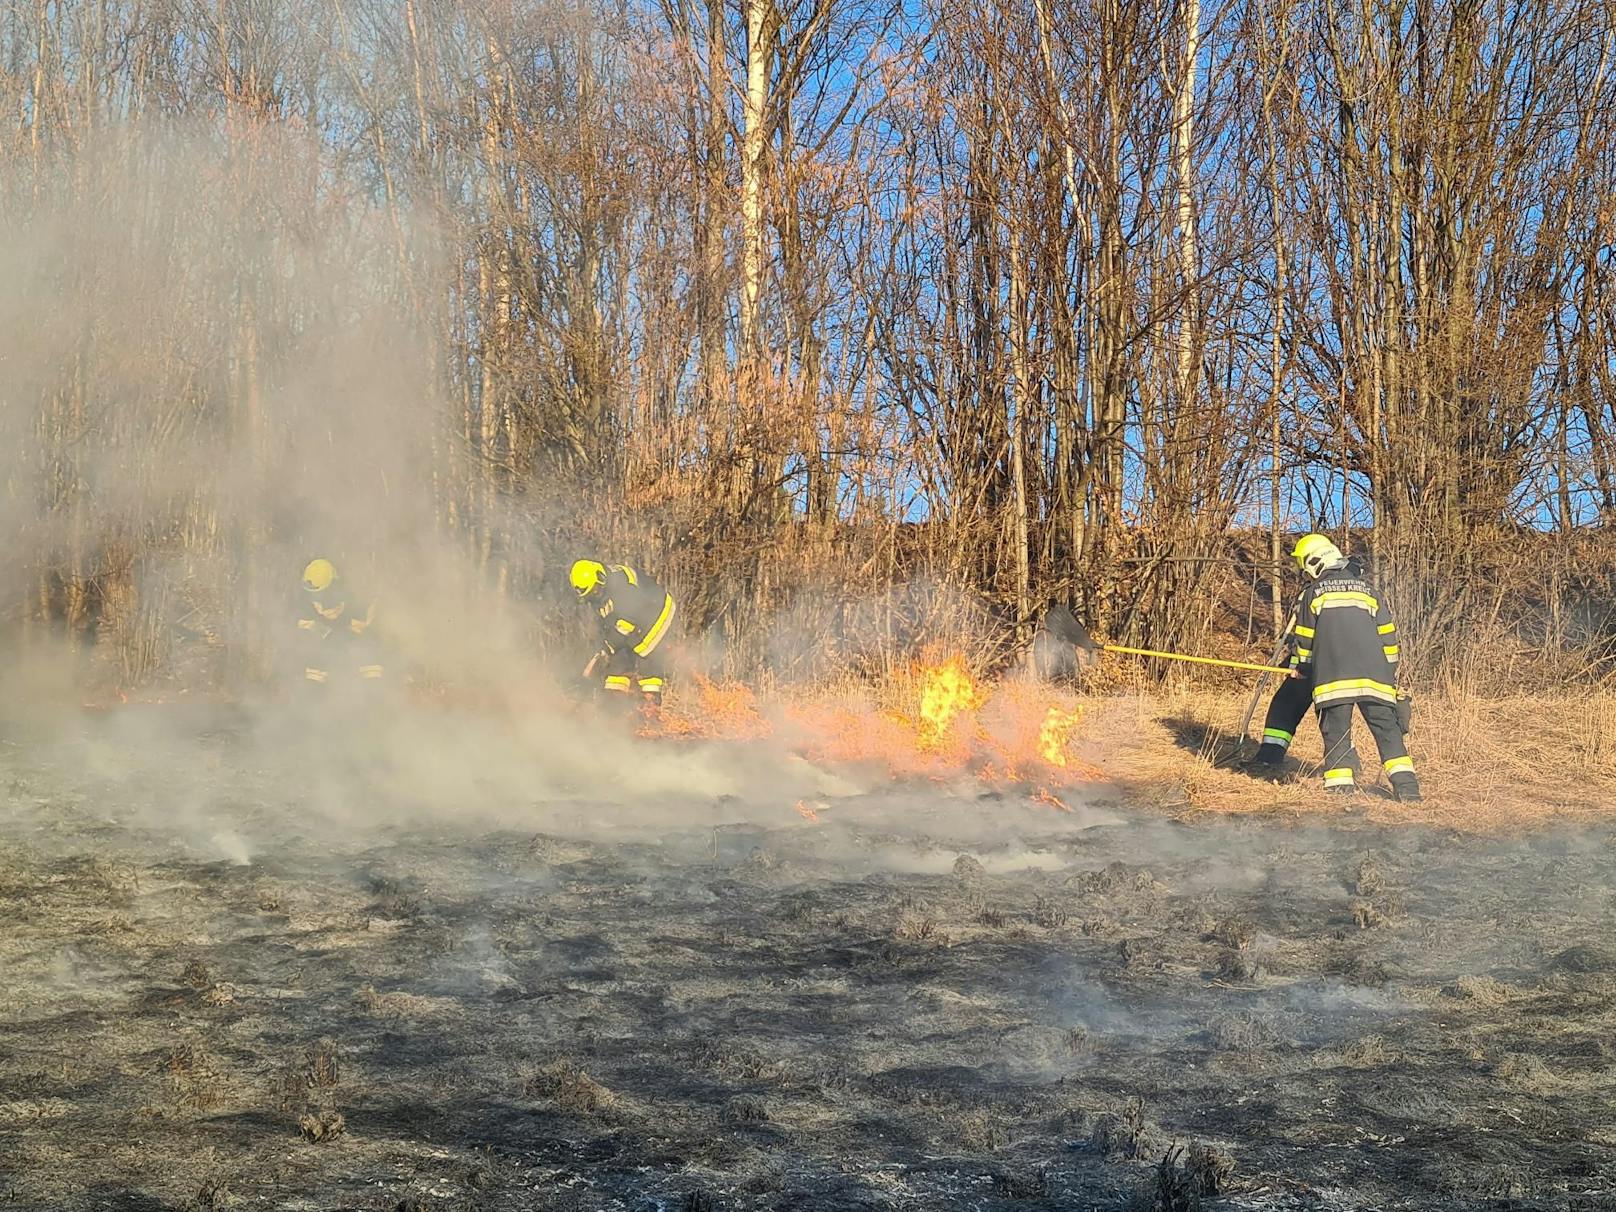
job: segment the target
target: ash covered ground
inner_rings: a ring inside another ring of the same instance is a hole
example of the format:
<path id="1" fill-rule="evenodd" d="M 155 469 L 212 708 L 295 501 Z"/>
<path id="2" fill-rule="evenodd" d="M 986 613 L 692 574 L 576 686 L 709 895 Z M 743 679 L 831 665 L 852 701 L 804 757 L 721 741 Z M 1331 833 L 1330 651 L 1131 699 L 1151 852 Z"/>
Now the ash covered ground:
<path id="1" fill-rule="evenodd" d="M 0 843 L 0 1201 L 19 1208 L 703 1209 L 1604 1208 L 1616 1206 L 1616 951 L 1611 938 L 1616 849 L 1608 832 L 1551 832 L 1505 840 L 1373 827 L 1344 814 L 1329 825 L 1243 819 L 1181 825 L 1131 810 L 1119 793 L 1096 787 L 1070 814 L 966 784 L 883 786 L 745 750 L 629 741 L 593 745 L 577 719 L 523 735 L 438 719 L 416 720 L 383 748 L 346 737 L 340 716 L 315 737 L 180 710 L 130 708 L 104 717 L 9 723 L 0 752 L 7 801 Z"/>

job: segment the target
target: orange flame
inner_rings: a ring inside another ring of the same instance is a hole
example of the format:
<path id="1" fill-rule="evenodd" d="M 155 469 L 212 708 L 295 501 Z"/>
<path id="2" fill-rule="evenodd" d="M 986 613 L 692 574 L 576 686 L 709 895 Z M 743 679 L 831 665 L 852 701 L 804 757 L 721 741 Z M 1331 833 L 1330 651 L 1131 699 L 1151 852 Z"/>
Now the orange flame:
<path id="1" fill-rule="evenodd" d="M 698 674 L 691 677 L 695 693 L 685 690 L 673 697 L 640 729 L 641 735 L 697 739 L 758 740 L 771 734 L 772 726 L 762 712 L 755 695 L 748 687 L 734 683 L 716 683 Z"/>
<path id="2" fill-rule="evenodd" d="M 954 657 L 939 667 L 927 669 L 924 674 L 924 683 L 919 709 L 919 744 L 922 750 L 934 750 L 940 746 L 955 718 L 963 712 L 974 711 L 983 699 L 962 662 Z"/>
<path id="3" fill-rule="evenodd" d="M 750 688 L 732 683 L 716 683 L 697 675 L 678 685 L 656 718 L 648 720 L 641 733 L 671 739 L 758 740 L 780 730 L 780 740 L 795 752 L 818 764 L 877 766 L 894 779 L 925 778 L 942 781 L 970 774 L 984 784 L 1019 787 L 1039 803 L 1070 812 L 1055 790 L 1104 775 L 1071 755 L 1068 748 L 1082 718 L 1081 708 L 1053 696 L 1046 686 L 1011 680 L 988 688 L 974 681 L 963 658 L 955 656 L 916 670 L 909 705 L 885 710 L 837 699 L 778 704 L 767 714 Z M 806 821 L 818 821 L 817 807 L 804 801 L 793 806 Z"/>
<path id="4" fill-rule="evenodd" d="M 1050 706 L 1041 725 L 1038 745 L 1039 753 L 1049 764 L 1065 769 L 1068 764 L 1066 749 L 1071 735 L 1081 720 L 1081 710 L 1064 711 L 1057 706 Z"/>

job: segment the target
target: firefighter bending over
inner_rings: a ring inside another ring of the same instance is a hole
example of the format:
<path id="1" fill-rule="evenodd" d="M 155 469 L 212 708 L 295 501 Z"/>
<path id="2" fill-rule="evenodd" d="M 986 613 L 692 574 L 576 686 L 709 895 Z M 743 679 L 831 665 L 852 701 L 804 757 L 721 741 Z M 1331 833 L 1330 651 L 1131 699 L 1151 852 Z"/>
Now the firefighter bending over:
<path id="1" fill-rule="evenodd" d="M 595 607 L 601 621 L 602 647 L 583 672 L 585 677 L 602 676 L 605 691 L 630 694 L 637 688 L 647 706 L 660 707 L 665 681 L 665 666 L 660 649 L 676 612 L 675 600 L 656 581 L 626 565 L 608 565 L 592 560 L 577 560 L 570 569 L 570 583 L 581 599 Z"/>
<path id="2" fill-rule="evenodd" d="M 1313 683 L 1310 677 L 1293 676 L 1281 681 L 1272 697 L 1265 716 L 1261 743 L 1251 763 L 1271 775 L 1279 771 L 1300 725 L 1312 704 Z M 1293 629 L 1281 663 L 1294 666 L 1298 642 Z M 1352 576 L 1362 576 L 1362 568 L 1355 557 L 1345 557 Z M 1300 597 L 1292 616 L 1293 628 L 1296 614 L 1300 609 Z"/>
<path id="3" fill-rule="evenodd" d="M 375 604 L 356 596 L 329 559 L 315 558 L 305 567 L 302 580 L 304 592 L 303 610 L 296 624 L 304 646 L 304 676 L 305 682 L 326 685 L 334 680 L 345 683 L 351 680 L 366 682 L 381 680 L 384 670 L 375 650 L 374 637 L 369 634 L 375 617 Z"/>
<path id="4" fill-rule="evenodd" d="M 1323 780 L 1327 792 L 1353 793 L 1358 760 L 1352 741 L 1352 717 L 1355 704 L 1367 722 L 1397 800 L 1408 802 L 1421 799 L 1418 781 L 1406 747 L 1398 710 L 1395 678 L 1399 652 L 1397 630 L 1376 590 L 1326 536 L 1311 533 L 1300 538 L 1292 554 L 1309 581 L 1298 604 L 1293 662 L 1296 677 L 1310 680 L 1325 751 Z"/>

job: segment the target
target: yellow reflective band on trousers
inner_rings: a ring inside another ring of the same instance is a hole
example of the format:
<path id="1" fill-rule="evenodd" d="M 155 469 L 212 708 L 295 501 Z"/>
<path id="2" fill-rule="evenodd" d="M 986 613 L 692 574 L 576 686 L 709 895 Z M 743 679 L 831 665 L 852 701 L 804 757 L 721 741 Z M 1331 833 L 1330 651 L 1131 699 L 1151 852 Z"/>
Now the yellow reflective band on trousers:
<path id="1" fill-rule="evenodd" d="M 644 693 L 660 693 L 664 687 L 664 680 L 659 677 L 639 678 L 639 689 Z"/>
<path id="2" fill-rule="evenodd" d="M 310 667 L 306 667 L 304 672 L 306 680 L 318 683 L 323 683 L 327 681 L 328 677 L 327 671 L 320 669 Z"/>
<path id="3" fill-rule="evenodd" d="M 1294 628 L 1294 634 L 1302 638 L 1313 639 L 1317 633 L 1314 628 L 1298 624 Z"/>
<path id="4" fill-rule="evenodd" d="M 1364 698 L 1378 699 L 1391 703 L 1396 703 L 1396 691 L 1394 687 L 1368 678 L 1358 678 L 1341 680 L 1317 685 L 1313 697 L 1314 704 L 1325 704 L 1337 700 Z"/>
<path id="5" fill-rule="evenodd" d="M 670 594 L 665 596 L 664 605 L 656 621 L 652 624 L 639 644 L 634 646 L 634 652 L 642 657 L 650 654 L 658 645 L 668 629 L 675 614 L 675 604 Z"/>
<path id="6" fill-rule="evenodd" d="M 1378 634 L 1385 635 L 1394 633 L 1396 629 L 1395 624 L 1389 622 L 1378 627 Z"/>
<path id="7" fill-rule="evenodd" d="M 366 665 L 358 667 L 359 677 L 366 679 L 378 679 L 382 677 L 384 672 L 383 666 L 379 665 Z"/>
<path id="8" fill-rule="evenodd" d="M 631 684 L 631 679 L 626 675 L 609 675 L 604 680 L 605 689 L 615 691 L 629 691 Z"/>
<path id="9" fill-rule="evenodd" d="M 1324 772 L 1323 779 L 1325 787 L 1340 786 L 1355 786 L 1354 771 L 1350 768 L 1336 768 Z"/>
<path id="10" fill-rule="evenodd" d="M 1388 776 L 1400 773 L 1412 774 L 1414 770 L 1414 764 L 1412 758 L 1408 756 L 1404 756 L 1390 759 L 1384 762 L 1383 768 Z"/>
<path id="11" fill-rule="evenodd" d="M 1383 653 L 1389 661 L 1396 661 L 1400 655 L 1400 645 L 1383 645 Z"/>
<path id="12" fill-rule="evenodd" d="M 1329 608 L 1348 607 L 1355 607 L 1374 613 L 1379 609 L 1378 600 L 1368 594 L 1354 591 L 1326 591 L 1313 599 L 1312 606 L 1315 611 Z"/>
<path id="13" fill-rule="evenodd" d="M 1277 744 L 1288 747 L 1293 739 L 1293 734 L 1283 730 L 1271 728 L 1265 728 L 1263 734 L 1263 744 Z"/>
<path id="14" fill-rule="evenodd" d="M 1313 650 L 1309 648 L 1304 648 L 1298 647 L 1296 651 L 1296 656 L 1299 661 L 1305 662 L 1311 659 L 1313 654 Z"/>

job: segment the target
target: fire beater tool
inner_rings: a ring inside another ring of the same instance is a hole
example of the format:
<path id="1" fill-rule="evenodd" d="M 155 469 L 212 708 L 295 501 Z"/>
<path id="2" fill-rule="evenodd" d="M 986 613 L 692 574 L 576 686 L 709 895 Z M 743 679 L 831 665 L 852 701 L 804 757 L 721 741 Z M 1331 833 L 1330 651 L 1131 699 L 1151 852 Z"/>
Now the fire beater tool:
<path id="1" fill-rule="evenodd" d="M 1291 671 L 1273 664 L 1262 664 L 1109 644 L 1101 644 L 1095 641 L 1066 606 L 1056 605 L 1045 614 L 1045 626 L 1053 636 L 1085 652 L 1101 651 L 1245 670 L 1289 676 Z"/>

